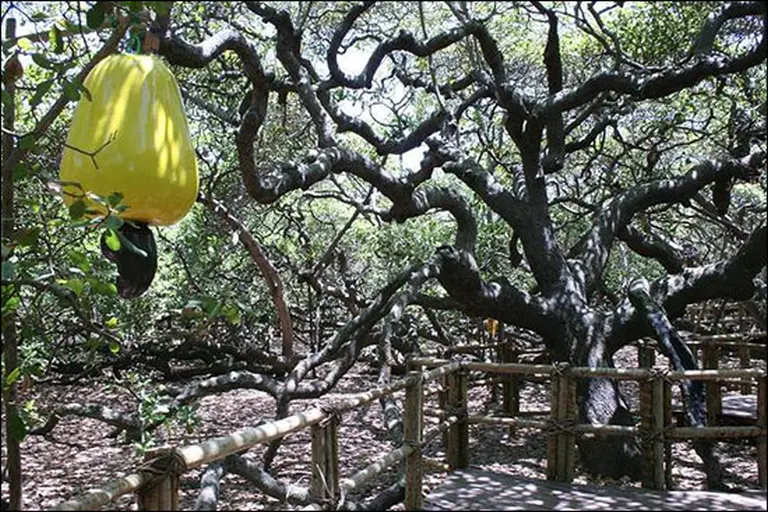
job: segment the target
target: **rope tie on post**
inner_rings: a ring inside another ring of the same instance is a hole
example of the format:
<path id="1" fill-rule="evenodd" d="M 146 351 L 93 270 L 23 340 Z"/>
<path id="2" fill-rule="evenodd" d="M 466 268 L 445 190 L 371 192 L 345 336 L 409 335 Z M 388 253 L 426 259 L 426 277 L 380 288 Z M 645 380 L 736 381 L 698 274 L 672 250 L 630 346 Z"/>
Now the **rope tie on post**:
<path id="1" fill-rule="evenodd" d="M 642 441 L 647 442 L 651 442 L 664 437 L 664 434 L 671 429 L 675 427 L 670 426 L 654 431 L 646 427 L 640 426 L 638 434 Z"/>
<path id="2" fill-rule="evenodd" d="M 335 423 L 333 424 L 340 425 L 342 417 L 338 404 L 331 402 L 327 402 L 320 404 L 319 409 L 327 416 L 317 424 L 321 427 L 325 427 L 330 423 Z"/>
<path id="3" fill-rule="evenodd" d="M 554 361 L 552 365 L 551 375 L 562 376 L 567 375 L 570 367 L 570 365 L 568 362 Z"/>
<path id="4" fill-rule="evenodd" d="M 186 461 L 179 450 L 173 448 L 155 458 L 151 459 L 140 465 L 138 469 L 140 472 L 148 474 L 148 482 L 144 488 L 146 490 L 151 490 L 158 484 L 169 476 L 179 476 L 187 471 Z"/>
<path id="5" fill-rule="evenodd" d="M 454 406 L 456 407 L 449 406 L 444 407 L 446 418 L 455 415 L 459 420 L 464 419 L 467 415 L 467 408 L 463 406 Z"/>
<path id="6" fill-rule="evenodd" d="M 572 435 L 575 435 L 576 433 L 573 427 L 576 427 L 577 421 L 573 419 L 557 420 L 550 418 L 546 420 L 547 425 L 545 429 L 544 428 L 544 433 L 548 435 L 552 435 L 564 433 Z"/>
<path id="7" fill-rule="evenodd" d="M 670 377 L 670 369 L 666 367 L 659 366 L 655 366 L 648 369 L 649 373 L 646 379 L 649 383 L 660 379 L 667 383 L 674 383 Z"/>
<path id="8" fill-rule="evenodd" d="M 404 440 L 403 445 L 413 448 L 415 454 L 421 454 L 422 448 L 426 443 L 413 440 Z"/>

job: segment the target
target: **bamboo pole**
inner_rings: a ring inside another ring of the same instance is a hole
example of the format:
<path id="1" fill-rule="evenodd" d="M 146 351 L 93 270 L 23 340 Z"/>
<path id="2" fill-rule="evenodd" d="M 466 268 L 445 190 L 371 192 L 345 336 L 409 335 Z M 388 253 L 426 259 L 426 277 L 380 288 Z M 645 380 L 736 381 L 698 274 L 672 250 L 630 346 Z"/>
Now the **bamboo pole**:
<path id="1" fill-rule="evenodd" d="M 698 439 L 742 438 L 750 438 L 764 436 L 766 435 L 767 429 L 761 426 L 756 426 L 730 427 L 718 426 L 716 427 L 677 427 L 669 429 L 666 433 L 666 438 L 679 440 Z"/>
<path id="2" fill-rule="evenodd" d="M 739 342 L 734 345 L 744 344 L 748 344 L 748 342 L 741 342 L 744 336 L 740 331 L 739 333 L 734 333 L 710 335 L 696 335 L 696 338 L 691 340 L 685 340 L 686 343 L 693 344 L 701 344 L 723 342 Z M 752 336 L 758 337 L 767 335 L 765 331 L 754 333 Z M 753 344 L 757 346 L 761 346 L 763 345 Z"/>
<path id="3" fill-rule="evenodd" d="M 599 425 L 577 424 L 570 428 L 574 434 L 584 437 L 590 437 L 595 435 L 604 436 L 631 437 L 639 434 L 640 430 L 636 427 L 617 425 Z M 489 416 L 473 415 L 468 417 L 468 424 L 480 424 L 506 426 L 514 426 L 520 428 L 536 428 L 544 430 L 548 427 L 549 423 L 545 421 L 537 420 L 527 420 L 515 418 L 497 417 Z"/>
<path id="4" fill-rule="evenodd" d="M 745 377 L 758 378 L 766 373 L 760 369 L 754 368 L 750 369 L 731 369 L 671 371 L 666 378 L 674 381 L 685 380 L 701 380 L 706 381 L 715 380 L 738 379 Z M 464 368 L 471 371 L 483 371 L 493 373 L 507 373 L 529 375 L 549 375 L 552 365 L 533 365 L 517 363 L 510 363 L 504 364 L 467 361 L 459 364 Z M 639 380 L 649 378 L 650 372 L 646 369 L 618 368 L 601 368 L 571 367 L 568 374 L 575 378 L 610 378 L 620 380 Z M 416 358 L 411 361 L 432 367 L 449 362 L 444 360 L 424 358 Z"/>
<path id="5" fill-rule="evenodd" d="M 378 475 L 389 467 L 399 462 L 416 451 L 416 448 L 411 444 L 405 444 L 399 448 L 391 451 L 348 478 L 342 480 L 340 486 L 340 492 L 345 494 L 360 486 L 372 478 Z M 421 442 L 422 447 L 439 434 L 445 432 L 446 429 L 456 421 L 458 421 L 458 417 L 453 416 L 425 433 Z M 422 466 L 429 465 L 442 471 L 448 471 L 449 467 L 443 463 L 421 456 Z"/>
<path id="6" fill-rule="evenodd" d="M 226 436 L 215 438 L 205 442 L 184 447 L 179 449 L 189 469 L 224 458 L 229 455 L 245 450 L 258 444 L 265 443 L 301 429 L 318 423 L 327 417 L 326 413 L 318 408 L 312 408 L 297 414 L 253 428 L 248 429 Z"/>
<path id="7" fill-rule="evenodd" d="M 423 389 L 422 376 L 420 370 L 415 376 L 415 382 L 410 386 L 406 388 L 405 400 L 404 435 L 404 443 L 411 445 L 415 450 L 406 457 L 405 506 L 406 510 L 417 510 L 422 508 L 422 476 L 421 451 L 420 447 L 422 436 L 422 393 Z"/>
<path id="8" fill-rule="evenodd" d="M 482 424 L 503 426 L 521 428 L 519 427 L 546 429 L 548 424 L 546 421 L 534 420 L 528 420 L 516 418 L 499 417 L 476 415 L 472 415 L 467 418 L 468 424 Z"/>
<path id="9" fill-rule="evenodd" d="M 359 487 L 372 478 L 378 475 L 389 467 L 403 460 L 413 453 L 416 449 L 411 445 L 404 445 L 397 449 L 389 452 L 385 455 L 356 473 L 352 477 L 346 478 L 341 481 L 340 488 L 342 493 L 346 494 Z"/>
<path id="10" fill-rule="evenodd" d="M 768 443 L 766 437 L 766 431 L 768 415 L 767 411 L 768 405 L 767 401 L 768 377 L 764 376 L 758 380 L 758 397 L 757 404 L 758 418 L 757 425 L 764 431 L 757 441 L 758 461 L 758 479 L 762 488 L 766 490 L 766 483 L 768 472 Z"/>
<path id="11" fill-rule="evenodd" d="M 61 511 L 90 510 L 96 510 L 119 497 L 136 491 L 148 482 L 148 475 L 138 472 L 134 472 L 124 477 L 114 480 L 99 488 L 90 490 L 85 494 L 79 497 L 68 500 L 55 507 L 54 510 Z"/>

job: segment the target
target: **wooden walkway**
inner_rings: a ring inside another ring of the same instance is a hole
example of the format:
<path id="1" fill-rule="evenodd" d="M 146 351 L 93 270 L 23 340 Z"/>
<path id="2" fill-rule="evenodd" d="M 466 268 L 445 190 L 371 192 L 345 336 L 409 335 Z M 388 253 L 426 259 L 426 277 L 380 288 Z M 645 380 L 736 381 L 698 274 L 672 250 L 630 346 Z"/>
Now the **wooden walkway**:
<path id="1" fill-rule="evenodd" d="M 750 491 L 740 493 L 727 493 L 696 491 L 647 491 L 605 486 L 566 484 L 542 480 L 525 479 L 476 469 L 464 469 L 451 474 L 443 484 L 425 497 L 424 510 L 648 510 L 767 510 L 766 492 Z"/>

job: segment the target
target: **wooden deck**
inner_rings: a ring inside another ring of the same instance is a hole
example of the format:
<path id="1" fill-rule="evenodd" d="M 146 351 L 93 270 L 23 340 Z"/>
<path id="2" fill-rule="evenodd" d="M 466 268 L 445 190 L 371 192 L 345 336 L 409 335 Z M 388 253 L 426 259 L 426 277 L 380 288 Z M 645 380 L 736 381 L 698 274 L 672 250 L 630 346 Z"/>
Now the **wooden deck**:
<path id="1" fill-rule="evenodd" d="M 595 485 L 572 485 L 541 480 L 526 479 L 475 469 L 466 469 L 452 473 L 444 483 L 425 497 L 424 509 L 429 510 L 651 510 L 767 510 L 766 492 L 750 491 L 739 493 L 727 493 L 696 491 L 647 491 Z"/>

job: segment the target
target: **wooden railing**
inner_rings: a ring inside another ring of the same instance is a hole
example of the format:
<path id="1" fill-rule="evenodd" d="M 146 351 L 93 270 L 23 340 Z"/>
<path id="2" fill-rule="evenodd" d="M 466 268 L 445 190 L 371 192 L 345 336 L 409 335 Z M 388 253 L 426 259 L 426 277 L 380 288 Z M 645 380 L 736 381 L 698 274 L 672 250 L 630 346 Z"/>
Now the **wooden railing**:
<path id="1" fill-rule="evenodd" d="M 701 438 L 757 437 L 759 481 L 766 488 L 766 373 L 761 370 L 700 370 L 669 372 L 658 369 L 572 368 L 566 365 L 538 365 L 507 363 L 454 362 L 417 357 L 409 362 L 411 369 L 408 376 L 390 385 L 335 401 L 323 400 L 318 406 L 276 421 L 197 444 L 157 452 L 133 473 L 57 505 L 56 510 L 95 510 L 126 494 L 135 492 L 140 510 L 177 510 L 179 501 L 179 478 L 184 472 L 306 428 L 311 428 L 311 494 L 320 506 L 332 506 L 340 496 L 347 494 L 392 465 L 405 461 L 405 506 L 408 511 L 422 507 L 423 447 L 442 433 L 448 467 L 453 470 L 469 466 L 469 424 L 482 424 L 540 428 L 548 434 L 547 479 L 569 482 L 573 480 L 576 437 L 587 435 L 616 436 L 641 436 L 644 455 L 643 486 L 662 490 L 670 478 L 670 445 L 672 441 Z M 671 427 L 671 383 L 685 379 L 711 381 L 743 378 L 756 379 L 758 388 L 757 427 Z M 401 447 L 388 453 L 350 477 L 339 478 L 338 429 L 340 415 L 362 405 L 404 389 L 404 440 Z M 550 418 L 546 421 L 507 416 L 470 415 L 467 408 L 468 376 L 470 371 L 515 375 L 541 375 L 550 378 Z M 640 381 L 640 427 L 579 424 L 576 418 L 575 379 L 597 377 Z M 435 411 L 424 407 L 424 384 L 442 378 L 442 389 L 439 393 L 440 408 Z M 424 414 L 437 415 L 441 421 L 427 432 L 423 432 Z"/>
<path id="2" fill-rule="evenodd" d="M 537 365 L 505 363 L 462 362 L 461 372 L 475 371 L 522 376 L 548 376 L 550 380 L 550 418 L 546 421 L 514 417 L 510 415 L 500 416 L 467 415 L 465 420 L 466 424 L 483 424 L 538 428 L 548 433 L 547 478 L 555 481 L 572 482 L 574 470 L 575 440 L 577 436 L 640 436 L 643 453 L 643 486 L 652 489 L 671 488 L 671 442 L 694 439 L 757 438 L 758 452 L 758 479 L 762 488 L 766 488 L 767 463 L 766 420 L 766 372 L 758 369 L 668 371 L 662 367 L 631 369 L 570 367 L 566 365 Z M 756 380 L 758 389 L 756 426 L 723 427 L 719 426 L 695 427 L 672 427 L 671 386 L 674 382 L 685 380 L 716 381 L 746 378 Z M 605 378 L 640 381 L 640 426 L 596 425 L 578 423 L 575 396 L 576 378 Z M 455 381 L 446 380 L 448 395 L 459 395 L 453 406 L 466 407 L 466 384 L 459 384 L 458 389 L 450 389 Z M 434 359 L 414 359 L 411 364 L 425 367 L 442 366 L 446 361 Z M 467 466 L 469 453 L 457 455 L 462 467 Z M 452 441 L 459 449 L 468 445 L 466 438 Z"/>
<path id="3" fill-rule="evenodd" d="M 406 502 L 410 508 L 419 508 L 421 501 L 421 466 L 420 447 L 450 426 L 450 418 L 422 436 L 421 419 L 423 384 L 459 370 L 459 363 L 449 363 L 427 372 L 413 372 L 408 376 L 390 385 L 336 401 L 320 401 L 320 405 L 285 418 L 201 443 L 153 453 L 153 457 L 132 473 L 58 505 L 54 510 L 95 510 L 126 494 L 135 492 L 140 510 L 178 510 L 179 479 L 182 474 L 201 465 L 221 460 L 228 456 L 306 428 L 311 428 L 312 472 L 311 491 L 320 504 L 326 504 L 351 491 L 389 467 L 405 459 L 406 465 L 406 481 L 413 482 L 419 481 L 418 487 L 411 485 L 406 486 Z M 340 479 L 338 469 L 338 433 L 339 415 L 380 398 L 404 389 L 405 393 L 404 441 L 402 447 L 390 452 L 349 478 Z"/>

